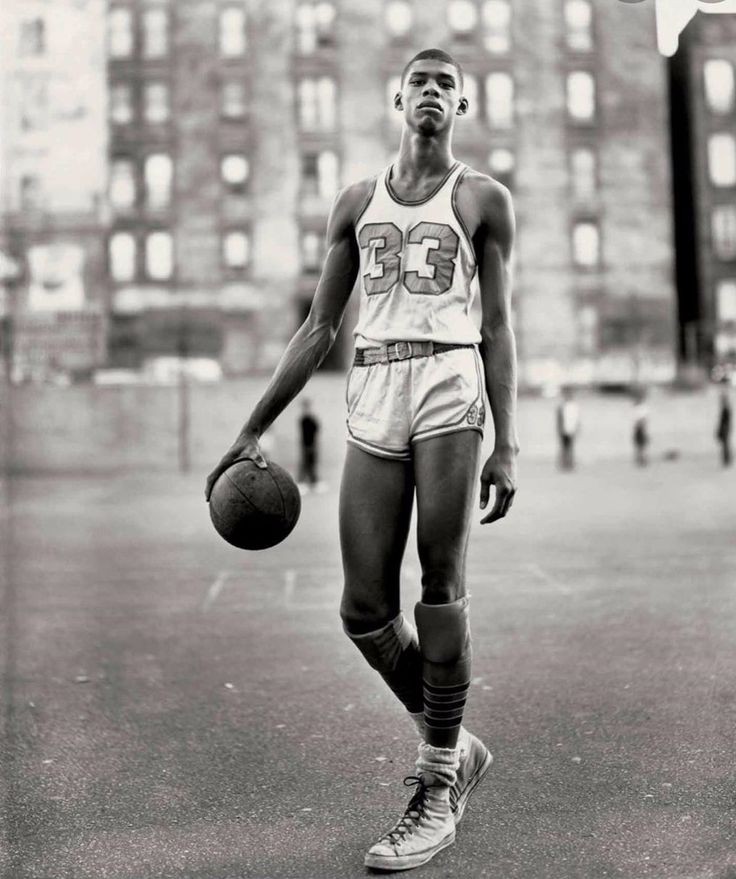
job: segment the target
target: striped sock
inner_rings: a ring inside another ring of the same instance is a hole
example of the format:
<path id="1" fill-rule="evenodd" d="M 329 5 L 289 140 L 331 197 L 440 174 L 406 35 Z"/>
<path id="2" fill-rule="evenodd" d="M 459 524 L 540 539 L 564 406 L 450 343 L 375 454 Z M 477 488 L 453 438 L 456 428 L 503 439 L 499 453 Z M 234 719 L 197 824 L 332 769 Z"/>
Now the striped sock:
<path id="1" fill-rule="evenodd" d="M 448 743 L 455 744 L 461 725 L 470 682 L 441 686 L 429 683 L 425 677 L 423 686 L 424 704 L 424 715 L 428 738 Z"/>

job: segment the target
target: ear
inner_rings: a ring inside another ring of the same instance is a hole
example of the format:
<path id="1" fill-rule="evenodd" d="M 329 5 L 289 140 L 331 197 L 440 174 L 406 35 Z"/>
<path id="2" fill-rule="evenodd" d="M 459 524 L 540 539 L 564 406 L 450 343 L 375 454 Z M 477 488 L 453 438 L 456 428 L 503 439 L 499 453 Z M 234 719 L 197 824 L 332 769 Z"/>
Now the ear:
<path id="1" fill-rule="evenodd" d="M 394 108 L 399 111 L 403 111 L 403 104 L 402 95 L 401 91 L 396 93 L 394 100 Z"/>
<path id="2" fill-rule="evenodd" d="M 468 99 L 464 97 L 461 97 L 458 107 L 457 111 L 457 115 L 463 115 L 467 113 L 469 105 Z"/>

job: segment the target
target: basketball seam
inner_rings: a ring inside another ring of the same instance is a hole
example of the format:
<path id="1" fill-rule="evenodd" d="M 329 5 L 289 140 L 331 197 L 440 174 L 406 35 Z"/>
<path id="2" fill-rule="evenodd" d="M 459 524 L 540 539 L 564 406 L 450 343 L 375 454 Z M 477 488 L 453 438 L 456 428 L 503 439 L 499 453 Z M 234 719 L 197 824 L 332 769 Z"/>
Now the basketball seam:
<path id="1" fill-rule="evenodd" d="M 271 479 L 279 494 L 281 500 L 282 508 L 282 515 L 285 517 L 287 510 L 285 503 L 284 497 L 280 489 L 280 487 L 277 481 L 270 472 Z"/>
<path id="2" fill-rule="evenodd" d="M 263 511 L 253 504 L 250 500 L 243 492 L 240 488 L 232 479 L 226 472 L 224 474 L 228 480 L 231 484 L 251 508 L 254 512 L 263 514 Z M 283 505 L 283 498 L 282 500 L 282 507 Z"/>

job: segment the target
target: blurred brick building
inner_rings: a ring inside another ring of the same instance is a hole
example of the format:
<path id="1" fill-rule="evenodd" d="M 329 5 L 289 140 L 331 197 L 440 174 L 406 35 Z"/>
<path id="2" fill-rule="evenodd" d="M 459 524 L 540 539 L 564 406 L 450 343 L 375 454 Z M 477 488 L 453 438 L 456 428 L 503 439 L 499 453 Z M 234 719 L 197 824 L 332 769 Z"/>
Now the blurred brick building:
<path id="1" fill-rule="evenodd" d="M 12 371 L 16 379 L 43 379 L 54 373 L 88 374 L 106 360 L 107 277 L 104 228 L 106 220 L 104 207 L 107 173 L 107 140 L 105 66 L 105 0 L 4 0 L 0 14 L 0 281 L 2 320 L 2 351 L 8 372 Z"/>
<path id="2" fill-rule="evenodd" d="M 736 15 L 699 15 L 690 22 L 681 36 L 679 50 L 670 62 L 672 109 L 675 211 L 677 234 L 677 268 L 681 321 L 681 356 L 688 361 L 699 361 L 711 366 L 736 365 Z"/>
<path id="3" fill-rule="evenodd" d="M 674 375 L 677 310 L 674 282 L 673 223 L 666 61 L 657 53 L 653 5 L 565 0 L 542 4 L 527 0 L 268 0 L 110 0 L 107 10 L 106 127 L 95 135 L 108 165 L 107 214 L 97 230 L 107 256 L 99 290 L 109 304 L 108 364 L 136 368 L 155 358 L 186 355 L 215 357 L 228 375 L 271 369 L 309 306 L 323 256 L 325 223 L 331 201 L 340 185 L 380 171 L 397 152 L 401 118 L 390 103 L 404 62 L 418 49 L 438 44 L 457 56 L 464 66 L 471 113 L 456 125 L 456 156 L 504 181 L 514 194 L 518 228 L 515 274 L 515 313 L 522 381 L 530 386 L 559 381 L 604 382 L 668 379 Z M 354 302 L 330 364 L 347 364 Z"/>

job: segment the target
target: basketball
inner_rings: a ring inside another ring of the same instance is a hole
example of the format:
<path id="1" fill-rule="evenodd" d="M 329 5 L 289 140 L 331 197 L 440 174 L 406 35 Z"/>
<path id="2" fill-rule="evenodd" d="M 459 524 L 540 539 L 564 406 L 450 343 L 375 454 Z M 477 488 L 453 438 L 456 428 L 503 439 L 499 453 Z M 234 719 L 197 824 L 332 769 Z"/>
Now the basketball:
<path id="1" fill-rule="evenodd" d="M 287 471 L 272 461 L 268 461 L 268 469 L 260 469 L 252 460 L 243 460 L 235 463 L 219 476 L 212 490 L 209 506 L 211 519 L 217 532 L 230 544 L 241 549 L 258 550 L 272 547 L 285 539 L 296 525 L 301 509 L 301 497 L 296 484 Z"/>

